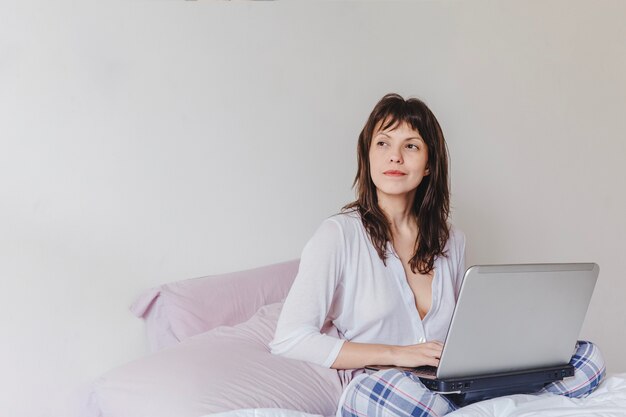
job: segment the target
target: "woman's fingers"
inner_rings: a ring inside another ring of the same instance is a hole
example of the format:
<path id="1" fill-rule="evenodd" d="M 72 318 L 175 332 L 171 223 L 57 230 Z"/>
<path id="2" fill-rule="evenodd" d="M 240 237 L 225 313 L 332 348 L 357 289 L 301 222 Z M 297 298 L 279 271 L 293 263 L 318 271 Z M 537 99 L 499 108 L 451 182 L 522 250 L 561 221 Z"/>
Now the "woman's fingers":
<path id="1" fill-rule="evenodd" d="M 431 341 L 414 345 L 402 346 L 396 346 L 394 350 L 394 365 L 401 366 L 413 367 L 425 365 L 438 366 L 444 345 L 438 341 Z"/>
<path id="2" fill-rule="evenodd" d="M 434 357 L 429 357 L 431 358 L 427 358 L 426 361 L 425 365 L 433 366 L 434 367 L 438 367 L 440 361 L 439 359 Z"/>
<path id="3" fill-rule="evenodd" d="M 443 349 L 443 345 L 441 342 L 435 341 L 433 342 L 428 342 L 415 346 L 421 346 L 424 352 L 426 352 L 430 355 L 435 357 L 440 358 Z"/>
<path id="4" fill-rule="evenodd" d="M 432 345 L 430 346 L 425 346 L 421 349 L 421 353 L 424 355 L 423 359 L 424 365 L 435 366 L 436 368 L 439 364 L 439 360 L 441 356 L 442 350 L 442 345 Z"/>

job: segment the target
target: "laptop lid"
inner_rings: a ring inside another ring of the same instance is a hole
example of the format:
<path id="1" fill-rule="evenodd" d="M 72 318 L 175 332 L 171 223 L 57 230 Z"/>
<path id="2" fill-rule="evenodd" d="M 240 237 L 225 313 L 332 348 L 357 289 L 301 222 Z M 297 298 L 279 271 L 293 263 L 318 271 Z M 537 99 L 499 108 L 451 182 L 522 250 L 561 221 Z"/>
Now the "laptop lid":
<path id="1" fill-rule="evenodd" d="M 522 370 L 567 364 L 571 359 L 595 285 L 599 271 L 598 265 L 594 263 L 562 264 L 486 265 L 470 267 L 466 272 L 437 371 L 437 378 L 452 378 Z"/>

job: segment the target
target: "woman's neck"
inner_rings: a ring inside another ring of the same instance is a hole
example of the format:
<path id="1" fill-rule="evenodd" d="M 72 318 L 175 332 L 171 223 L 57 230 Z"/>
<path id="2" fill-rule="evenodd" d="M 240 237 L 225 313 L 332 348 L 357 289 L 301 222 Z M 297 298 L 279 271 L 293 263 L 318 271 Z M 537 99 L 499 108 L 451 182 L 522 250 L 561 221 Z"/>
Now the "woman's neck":
<path id="1" fill-rule="evenodd" d="M 399 196 L 379 195 L 378 204 L 390 223 L 391 230 L 393 234 L 415 231 L 417 228 L 417 223 L 412 211 L 412 196 L 407 195 Z"/>

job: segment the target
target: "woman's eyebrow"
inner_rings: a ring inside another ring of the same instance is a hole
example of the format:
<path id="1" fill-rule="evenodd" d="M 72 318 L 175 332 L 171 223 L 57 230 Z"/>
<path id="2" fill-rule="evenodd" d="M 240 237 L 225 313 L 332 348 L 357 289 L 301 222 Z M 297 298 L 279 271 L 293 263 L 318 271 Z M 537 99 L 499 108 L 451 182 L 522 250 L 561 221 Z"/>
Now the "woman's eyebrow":
<path id="1" fill-rule="evenodd" d="M 423 138 L 422 138 L 419 136 L 410 136 L 412 137 L 405 138 L 404 141 L 413 140 L 418 140 L 424 142 Z M 386 137 L 391 138 L 391 136 L 390 136 L 384 132 L 380 131 L 382 132 L 378 132 L 374 137 L 378 137 L 378 136 L 382 135 Z"/>

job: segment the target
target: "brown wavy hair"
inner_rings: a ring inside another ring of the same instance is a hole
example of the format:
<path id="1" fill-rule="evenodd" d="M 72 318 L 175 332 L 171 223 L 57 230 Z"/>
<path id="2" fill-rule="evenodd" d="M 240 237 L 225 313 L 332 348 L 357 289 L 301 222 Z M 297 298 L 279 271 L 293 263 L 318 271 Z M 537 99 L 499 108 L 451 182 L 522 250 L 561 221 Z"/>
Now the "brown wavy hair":
<path id="1" fill-rule="evenodd" d="M 405 99 L 397 94 L 387 94 L 376 104 L 359 136 L 357 145 L 358 167 L 353 186 L 356 190 L 357 200 L 343 207 L 342 212 L 355 210 L 359 212 L 365 228 L 381 260 L 386 264 L 386 246 L 392 237 L 389 221 L 379 206 L 376 188 L 371 178 L 370 170 L 369 153 L 375 128 L 381 122 L 381 131 L 405 122 L 418 132 L 427 145 L 429 174 L 423 178 L 416 191 L 412 207 L 412 212 L 417 220 L 418 234 L 415 244 L 416 250 L 409 262 L 412 271 L 426 274 L 433 270 L 435 257 L 446 256 L 444 249 L 450 233 L 448 222 L 449 210 L 448 151 L 442 130 L 434 115 L 424 102 L 415 98 Z"/>

